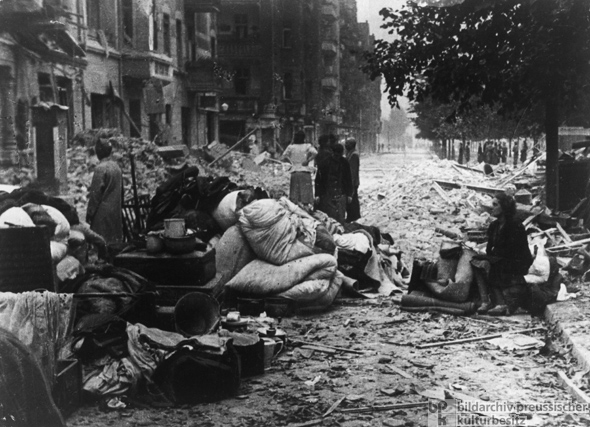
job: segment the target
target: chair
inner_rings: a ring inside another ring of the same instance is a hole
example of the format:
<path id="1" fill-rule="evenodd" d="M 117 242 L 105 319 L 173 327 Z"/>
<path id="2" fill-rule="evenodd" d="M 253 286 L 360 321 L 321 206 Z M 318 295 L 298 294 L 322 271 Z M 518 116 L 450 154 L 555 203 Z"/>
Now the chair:
<path id="1" fill-rule="evenodd" d="M 145 194 L 138 197 L 138 205 L 136 206 L 133 199 L 129 200 L 129 199 L 124 202 L 122 207 L 123 221 L 123 228 L 124 238 L 127 243 L 135 239 L 146 230 L 146 222 L 150 209 L 150 203 L 151 199 L 149 195 Z"/>

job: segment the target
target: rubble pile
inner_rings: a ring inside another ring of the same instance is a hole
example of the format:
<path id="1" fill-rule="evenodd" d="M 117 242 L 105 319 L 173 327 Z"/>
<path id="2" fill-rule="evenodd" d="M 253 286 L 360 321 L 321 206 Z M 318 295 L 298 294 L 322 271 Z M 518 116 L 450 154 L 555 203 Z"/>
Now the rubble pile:
<path id="1" fill-rule="evenodd" d="M 34 182 L 33 169 L 31 168 L 22 168 L 13 167 L 0 170 L 0 184 L 22 186 L 26 186 Z"/>
<path id="2" fill-rule="evenodd" d="M 481 173 L 453 168 L 454 162 L 436 159 L 419 163 L 405 164 L 391 170 L 375 184 L 361 187 L 360 195 L 363 208 L 363 217 L 361 222 L 379 227 L 384 232 L 392 233 L 398 237 L 398 244 L 404 253 L 422 257 L 432 258 L 439 248 L 442 236 L 434 231 L 437 227 L 459 233 L 463 229 L 478 229 L 485 227 L 490 217 L 484 206 L 491 204 L 492 196 L 463 186 L 475 182 L 482 186 L 495 187 L 499 178 L 488 178 Z M 442 190 L 435 180 L 449 181 L 460 185 L 459 189 Z"/>
<path id="3" fill-rule="evenodd" d="M 160 147 L 154 143 L 137 138 L 130 138 L 119 135 L 108 129 L 98 131 L 92 130 L 77 135 L 74 145 L 67 150 L 69 191 L 79 212 L 84 212 L 87 204 L 87 192 L 90 185 L 94 169 L 98 161 L 91 148 L 96 136 L 110 139 L 115 146 L 113 157 L 119 164 L 123 172 L 125 199 L 130 201 L 133 196 L 133 181 L 131 163 L 131 157 L 133 157 L 137 190 L 138 195 L 154 195 L 157 187 L 171 176 L 177 173 L 185 167 L 198 166 L 202 175 L 215 177 L 226 176 L 239 186 L 253 185 L 267 189 L 273 198 L 288 194 L 289 173 L 281 163 L 276 161 L 265 161 L 253 170 L 242 167 L 246 161 L 253 163 L 251 159 L 244 154 L 231 152 L 224 163 L 210 167 L 203 158 L 188 153 L 182 156 L 164 159 L 158 152 Z M 9 171 L 0 178 L 0 182 L 21 184 L 25 182 L 27 177 L 22 172 L 17 175 Z M 33 179 L 29 175 L 29 183 Z"/>

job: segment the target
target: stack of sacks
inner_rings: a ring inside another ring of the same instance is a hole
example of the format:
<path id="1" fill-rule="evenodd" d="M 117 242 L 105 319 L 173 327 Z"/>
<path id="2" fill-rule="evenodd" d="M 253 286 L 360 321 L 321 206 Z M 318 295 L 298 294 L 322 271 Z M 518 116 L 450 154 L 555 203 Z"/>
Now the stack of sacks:
<path id="1" fill-rule="evenodd" d="M 16 226 L 23 227 L 48 226 L 49 230 L 53 230 L 50 239 L 50 251 L 53 263 L 56 267 L 57 276 L 60 281 L 74 278 L 84 272 L 82 264 L 85 260 L 86 239 L 84 229 L 89 227 L 81 224 L 74 226 L 77 230 L 73 230 L 64 214 L 54 207 L 41 204 L 28 203 L 20 207 L 11 207 L 0 215 L 0 228 L 6 228 Z M 80 252 L 76 254 L 76 249 L 84 248 Z M 96 233 L 89 232 L 102 240 Z"/>
<path id="2" fill-rule="evenodd" d="M 232 227 L 224 235 L 219 243 L 216 257 L 218 265 L 227 280 L 226 287 L 239 294 L 260 297 L 283 297 L 293 300 L 297 308 L 323 308 L 329 306 L 335 298 L 342 283 L 342 277 L 337 274 L 337 261 L 334 256 L 327 254 L 314 254 L 315 232 L 317 221 L 287 200 L 262 199 L 252 202 L 239 211 L 239 227 Z"/>

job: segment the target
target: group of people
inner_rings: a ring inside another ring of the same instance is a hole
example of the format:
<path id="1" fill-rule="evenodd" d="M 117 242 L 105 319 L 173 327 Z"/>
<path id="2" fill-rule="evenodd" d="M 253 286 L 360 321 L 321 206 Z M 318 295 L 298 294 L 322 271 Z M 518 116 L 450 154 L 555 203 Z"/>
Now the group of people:
<path id="1" fill-rule="evenodd" d="M 287 147 L 283 153 L 283 159 L 292 163 L 289 198 L 292 202 L 315 206 L 319 210 L 341 223 L 354 221 L 360 218 L 360 205 L 358 197 L 360 157 L 356 148 L 356 141 L 352 138 L 346 140 L 344 146 L 339 143 L 335 135 L 321 135 L 318 140 L 319 147 L 318 151 L 311 143 L 306 142 L 305 132 L 299 131 L 294 136 L 293 143 Z M 316 171 L 315 181 L 312 185 L 312 169 L 309 165 L 315 161 Z"/>

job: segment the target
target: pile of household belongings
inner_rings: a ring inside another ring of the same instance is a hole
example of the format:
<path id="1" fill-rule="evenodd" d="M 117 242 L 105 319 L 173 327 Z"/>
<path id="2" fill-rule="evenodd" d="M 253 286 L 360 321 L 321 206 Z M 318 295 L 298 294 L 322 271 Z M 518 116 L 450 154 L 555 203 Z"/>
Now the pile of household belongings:
<path id="1" fill-rule="evenodd" d="M 341 225 L 319 211 L 309 213 L 286 198 L 271 199 L 263 189 L 248 187 L 239 188 L 226 177 L 201 177 L 197 167 L 191 167 L 171 178 L 159 187 L 151 203 L 152 209 L 147 222 L 149 231 L 161 229 L 163 220 L 170 218 L 185 218 L 187 228 L 197 230 L 197 237 L 212 244 L 216 251 L 217 280 L 226 286 L 228 297 L 271 298 L 283 298 L 291 302 L 294 310 L 324 309 L 331 305 L 343 286 L 358 296 L 357 290 L 369 288 L 383 295 L 389 295 L 403 284 L 401 277 L 402 264 L 397 255 L 388 250 L 393 241 L 389 235 L 383 236 L 377 228 L 354 223 Z"/>
<path id="2" fill-rule="evenodd" d="M 589 241 L 590 233 L 580 234 L 581 238 L 577 240 L 570 238 L 578 235 L 568 235 L 556 219 L 548 218 L 558 227 L 541 229 L 534 224 L 534 215 L 526 223 L 530 252 L 534 255 L 534 259 L 526 275 L 521 278 L 525 287 L 503 289 L 502 292 L 507 303 L 514 308 L 522 309 L 533 315 L 542 315 L 547 304 L 575 297 L 575 293 L 569 293 L 566 283 L 572 284 L 577 280 L 587 281 L 590 274 L 590 253 L 585 248 Z M 418 259 L 414 260 L 407 294 L 401 298 L 401 308 L 408 311 L 431 311 L 459 315 L 468 315 L 474 313 L 479 305 L 480 298 L 470 260 L 478 254 L 485 254 L 486 242 L 478 244 L 472 241 L 457 239 L 442 241 L 437 260 Z M 556 244 L 555 234 L 564 238 L 564 245 Z M 580 231 L 578 227 L 573 227 L 570 231 Z M 573 218 L 572 224 L 577 221 Z"/>
<path id="3" fill-rule="evenodd" d="M 198 237 L 216 250 L 217 280 L 223 283 L 229 294 L 257 298 L 279 298 L 292 303 L 292 308 L 298 310 L 315 310 L 328 308 L 342 289 L 358 297 L 361 288 L 388 295 L 399 288 L 393 282 L 403 284 L 398 271 L 401 264 L 397 257 L 387 252 L 389 245 L 383 245 L 391 236 L 380 234 L 376 228 L 354 224 L 340 225 L 320 212 L 308 213 L 286 199 L 274 200 L 261 188 L 239 188 L 226 177 L 202 177 L 196 167 L 189 167 L 160 185 L 151 201 L 147 232 L 161 231 L 165 218 L 184 218 L 187 227 L 196 231 Z M 150 308 L 143 306 L 141 296 L 154 291 L 154 284 L 131 271 L 107 264 L 100 266 L 87 266 L 84 274 L 68 280 L 61 288 L 77 295 L 77 314 L 71 341 L 68 345 L 71 355 L 82 361 L 84 370 L 83 387 L 85 391 L 102 399 L 109 408 L 126 407 L 132 397 L 157 405 L 212 401 L 237 394 L 241 376 L 263 373 L 264 343 L 256 330 L 242 333 L 222 329 L 195 336 L 155 328 L 149 318 Z M 274 326 L 277 320 L 261 315 L 257 326 Z"/>
<path id="4" fill-rule="evenodd" d="M 76 209 L 61 198 L 50 196 L 39 190 L 27 187 L 14 189 L 10 192 L 0 192 L 0 228 L 45 227 L 50 233 L 50 246 L 51 260 L 54 266 L 54 272 L 58 282 L 62 283 L 68 280 L 84 274 L 84 267 L 88 245 L 94 245 L 97 249 L 100 256 L 105 259 L 107 252 L 107 245 L 103 237 L 91 230 L 89 225 L 79 220 Z"/>

